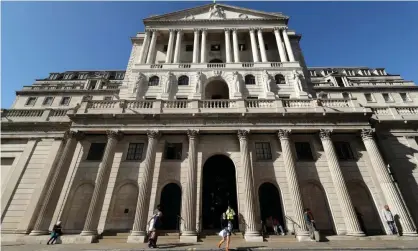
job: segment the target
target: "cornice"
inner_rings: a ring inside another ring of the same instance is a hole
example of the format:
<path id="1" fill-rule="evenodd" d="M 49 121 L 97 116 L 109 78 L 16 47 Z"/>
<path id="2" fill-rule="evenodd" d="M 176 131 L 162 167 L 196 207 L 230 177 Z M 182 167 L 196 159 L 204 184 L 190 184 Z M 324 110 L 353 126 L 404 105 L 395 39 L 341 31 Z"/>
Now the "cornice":
<path id="1" fill-rule="evenodd" d="M 56 95 L 61 93 L 70 94 L 99 94 L 103 93 L 107 94 L 112 93 L 117 93 L 121 90 L 119 89 L 105 89 L 95 90 L 75 89 L 67 89 L 69 90 L 60 89 L 52 90 L 24 90 L 16 91 L 16 95 L 28 94 L 33 95 L 49 94 Z"/>
<path id="2" fill-rule="evenodd" d="M 359 90 L 363 91 L 366 89 L 378 90 L 383 89 L 389 89 L 393 90 L 400 89 L 404 90 L 407 89 L 418 90 L 418 86 L 389 86 L 391 85 L 386 86 L 382 85 L 383 86 L 372 86 L 374 85 L 366 86 L 353 86 L 345 87 L 325 86 L 316 86 L 312 85 L 313 89 L 318 90 L 323 90 L 339 92 L 343 92 L 349 90 Z"/>
<path id="3" fill-rule="evenodd" d="M 162 24 L 166 25 L 170 23 L 174 25 L 175 24 L 192 24 L 199 23 L 197 24 L 206 23 L 215 23 L 220 24 L 218 23 L 232 24 L 230 23 L 237 24 L 249 23 L 260 22 L 269 22 L 286 21 L 288 20 L 286 18 L 282 18 L 278 17 L 279 18 L 249 18 L 243 19 L 243 18 L 221 19 L 190 19 L 168 20 L 152 20 L 144 21 L 145 26 L 146 25 L 151 25 Z M 283 23 L 287 24 L 287 22 Z"/>

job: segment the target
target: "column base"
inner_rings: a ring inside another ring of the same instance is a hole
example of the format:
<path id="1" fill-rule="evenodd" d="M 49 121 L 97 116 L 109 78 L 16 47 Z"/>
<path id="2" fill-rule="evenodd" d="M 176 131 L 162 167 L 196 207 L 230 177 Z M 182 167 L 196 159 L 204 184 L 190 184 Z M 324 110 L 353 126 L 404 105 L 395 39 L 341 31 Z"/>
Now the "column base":
<path id="1" fill-rule="evenodd" d="M 132 232 L 131 235 L 128 236 L 127 243 L 144 243 L 146 240 L 146 236 L 144 235 L 132 235 Z"/>
<path id="2" fill-rule="evenodd" d="M 96 236 L 98 234 L 97 230 L 83 230 L 80 234 L 80 236 Z"/>
<path id="3" fill-rule="evenodd" d="M 418 233 L 416 232 L 404 232 L 403 231 L 402 236 L 405 236 L 418 237 Z"/>
<path id="4" fill-rule="evenodd" d="M 45 235 L 49 234 L 49 231 L 47 230 L 32 230 L 29 235 L 30 236 L 36 236 Z"/>
<path id="5" fill-rule="evenodd" d="M 182 233 L 181 237 L 180 235 L 180 243 L 196 243 L 198 242 L 198 238 L 196 233 L 195 232 L 192 236 L 191 232 L 189 236 L 189 234 L 185 235 L 185 233 Z"/>
<path id="6" fill-rule="evenodd" d="M 258 233 L 246 233 L 245 235 L 244 233 L 244 238 L 246 242 L 263 242 L 264 240 L 263 236 L 262 236 Z"/>
<path id="7" fill-rule="evenodd" d="M 365 233 L 360 231 L 361 232 L 351 232 L 347 233 L 347 236 L 363 237 L 367 236 L 365 234 Z"/>
<path id="8" fill-rule="evenodd" d="M 301 232 L 297 232 L 296 235 L 296 239 L 300 242 L 307 241 L 311 241 L 310 235 L 308 231 L 299 231 Z"/>

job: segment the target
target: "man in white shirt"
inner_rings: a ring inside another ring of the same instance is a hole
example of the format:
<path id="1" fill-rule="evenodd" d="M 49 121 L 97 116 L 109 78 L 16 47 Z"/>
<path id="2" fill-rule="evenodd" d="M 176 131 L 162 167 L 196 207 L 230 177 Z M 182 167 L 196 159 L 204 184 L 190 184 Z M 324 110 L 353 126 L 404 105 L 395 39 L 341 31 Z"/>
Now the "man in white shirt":
<path id="1" fill-rule="evenodd" d="M 389 205 L 385 205 L 383 210 L 382 211 L 383 216 L 387 223 L 390 229 L 392 234 L 397 234 L 396 226 L 394 220 L 394 218 L 388 206 Z"/>

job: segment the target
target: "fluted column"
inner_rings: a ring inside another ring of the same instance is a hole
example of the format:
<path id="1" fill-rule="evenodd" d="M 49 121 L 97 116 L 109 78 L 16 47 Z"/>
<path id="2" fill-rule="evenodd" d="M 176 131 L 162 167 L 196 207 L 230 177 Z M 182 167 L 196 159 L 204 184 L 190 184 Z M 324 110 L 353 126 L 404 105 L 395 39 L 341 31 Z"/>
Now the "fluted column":
<path id="1" fill-rule="evenodd" d="M 253 60 L 255 62 L 259 62 L 258 50 L 257 47 L 255 35 L 255 30 L 254 28 L 250 28 L 249 32 L 250 34 L 251 46 L 252 50 Z"/>
<path id="2" fill-rule="evenodd" d="M 187 181 L 182 198 L 183 202 L 182 211 L 182 217 L 184 220 L 184 228 L 181 236 L 196 236 L 196 199 L 197 183 L 196 179 L 197 171 L 197 152 L 198 134 L 198 130 L 188 130 L 187 133 L 189 140 L 188 162 L 189 166 L 187 172 Z"/>
<path id="3" fill-rule="evenodd" d="M 193 63 L 198 63 L 199 61 L 199 39 L 200 31 L 199 29 L 195 29 L 194 32 L 194 37 L 193 54 Z"/>
<path id="4" fill-rule="evenodd" d="M 287 30 L 287 28 L 283 28 L 282 31 L 284 41 L 288 56 L 289 60 L 289 61 L 294 62 L 295 60 L 293 52 L 290 41 L 288 37 Z"/>
<path id="5" fill-rule="evenodd" d="M 131 236 L 145 236 L 146 232 L 147 218 L 148 206 L 149 208 L 148 200 L 148 196 L 151 190 L 151 186 L 150 181 L 152 177 L 154 169 L 154 164 L 156 151 L 156 147 L 158 142 L 159 132 L 157 131 L 148 131 L 147 134 L 148 138 L 148 142 L 145 160 L 144 161 L 144 165 L 142 178 L 139 184 L 138 197 L 135 215 L 133 227 L 131 234 Z"/>
<path id="6" fill-rule="evenodd" d="M 260 27 L 257 31 L 259 45 L 262 61 L 263 62 L 267 62 L 267 57 L 265 47 L 262 31 L 262 30 Z"/>
<path id="7" fill-rule="evenodd" d="M 86 236 L 89 235 L 97 235 L 97 224 L 96 220 L 98 216 L 100 202 L 103 198 L 102 194 L 105 192 L 110 173 L 110 169 L 112 165 L 117 142 L 121 139 L 122 135 L 120 132 L 112 131 L 107 131 L 108 138 L 102 161 L 101 161 L 96 179 L 95 185 L 89 208 L 83 230 L 80 235 Z"/>
<path id="8" fill-rule="evenodd" d="M 200 59 L 201 61 L 199 62 L 203 63 L 206 63 L 207 60 L 206 45 L 207 29 L 202 29 L 202 36 L 201 40 L 202 38 L 201 45 L 201 54 Z"/>
<path id="9" fill-rule="evenodd" d="M 356 236 L 365 236 L 364 232 L 362 231 L 355 211 L 339 164 L 332 140 L 331 139 L 331 130 L 321 129 L 319 134 L 327 159 L 330 172 L 335 190 L 337 195 L 344 219 L 346 225 L 347 235 Z"/>
<path id="10" fill-rule="evenodd" d="M 248 137 L 249 131 L 247 130 L 238 130 L 238 136 L 240 144 L 241 162 L 242 167 L 243 171 L 244 195 L 244 200 L 245 210 L 244 219 L 246 224 L 245 231 L 245 236 L 259 236 L 259 231 L 257 230 L 255 212 L 256 207 L 255 206 L 254 187 L 253 178 L 253 174 L 250 159 L 248 147 L 249 143 Z"/>
<path id="11" fill-rule="evenodd" d="M 286 173 L 287 182 L 289 187 L 290 196 L 292 200 L 294 215 L 295 219 L 293 220 L 299 225 L 299 229 L 295 229 L 295 232 L 298 237 L 303 236 L 308 236 L 307 227 L 306 227 L 303 215 L 303 203 L 300 189 L 296 171 L 295 159 L 292 152 L 290 144 L 290 138 L 291 130 L 279 130 L 278 135 L 280 140 Z"/>
<path id="12" fill-rule="evenodd" d="M 178 63 L 180 62 L 181 48 L 181 42 L 183 33 L 182 30 L 178 30 L 177 33 L 175 49 L 174 56 L 174 63 Z"/>
<path id="13" fill-rule="evenodd" d="M 285 49 L 283 45 L 282 39 L 280 33 L 280 27 L 275 27 L 274 30 L 274 32 L 278 49 L 280 57 L 280 62 L 286 62 L 288 61 L 286 55 Z"/>
<path id="14" fill-rule="evenodd" d="M 141 49 L 139 59 L 138 63 L 139 62 L 141 64 L 145 63 L 147 56 L 149 46 L 150 38 L 150 34 L 151 34 L 149 30 L 148 29 L 145 33 L 145 35 Z"/>
<path id="15" fill-rule="evenodd" d="M 157 38 L 158 34 L 156 30 L 153 30 L 150 46 L 149 51 L 147 57 L 146 63 L 149 64 L 151 64 L 155 62 L 153 61 L 155 52 Z"/>
<path id="16" fill-rule="evenodd" d="M 54 192 L 61 191 L 62 186 L 61 182 L 65 177 L 68 171 L 69 163 L 74 153 L 74 151 L 78 141 L 82 139 L 83 135 L 81 132 L 69 131 L 64 135 L 64 140 L 66 140 L 65 145 L 58 163 L 52 171 L 51 169 L 52 175 L 51 180 L 49 181 L 44 195 L 42 198 L 42 204 L 38 213 L 36 221 L 32 231 L 31 231 L 30 235 L 40 235 L 49 233 L 48 232 L 47 226 L 44 230 L 45 222 L 45 218 L 47 215 L 47 210 L 56 206 L 51 204 L 53 201 L 53 196 Z"/>
<path id="17" fill-rule="evenodd" d="M 169 32 L 169 42 L 168 42 L 166 58 L 165 63 L 171 63 L 172 61 L 173 51 L 174 41 L 175 31 L 172 29 L 170 29 Z"/>
<path id="18" fill-rule="evenodd" d="M 232 28 L 233 45 L 234 58 L 234 62 L 236 63 L 240 62 L 240 58 L 238 44 L 238 39 L 237 30 L 235 27 L 233 30 Z"/>
<path id="19" fill-rule="evenodd" d="M 230 39 L 231 41 L 230 36 L 230 29 L 226 28 L 225 30 L 224 28 L 225 38 L 225 50 L 226 58 L 226 62 L 229 63 L 232 61 L 231 58 L 231 44 Z"/>
<path id="20" fill-rule="evenodd" d="M 417 236 L 417 230 L 414 225 L 411 218 L 409 216 L 407 209 L 404 205 L 401 196 L 398 192 L 387 168 L 380 153 L 377 145 L 373 137 L 374 129 L 364 129 L 361 133 L 362 138 L 366 149 L 370 159 L 379 184 L 382 190 L 387 203 L 391 210 L 394 216 L 398 215 L 400 223 L 402 227 L 403 235 L 408 236 Z"/>

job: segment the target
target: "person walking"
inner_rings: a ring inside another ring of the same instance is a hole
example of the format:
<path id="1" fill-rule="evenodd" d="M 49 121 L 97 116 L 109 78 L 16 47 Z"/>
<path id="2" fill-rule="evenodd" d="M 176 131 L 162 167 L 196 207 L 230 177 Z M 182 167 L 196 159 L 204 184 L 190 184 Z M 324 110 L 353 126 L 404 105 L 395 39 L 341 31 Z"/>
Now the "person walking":
<path id="1" fill-rule="evenodd" d="M 225 251 L 229 251 L 229 248 L 231 239 L 231 235 L 232 223 L 228 222 L 228 227 L 223 228 L 219 234 L 222 238 L 220 242 L 218 244 L 218 248 L 221 248 L 222 244 L 226 242 Z M 231 225 L 231 229 L 230 227 Z"/>
<path id="2" fill-rule="evenodd" d="M 233 230 L 233 222 L 235 215 L 236 215 L 234 210 L 230 207 L 232 206 L 228 206 L 228 207 L 225 213 L 226 215 L 227 222 L 227 226 L 230 227 L 230 231 L 232 234 Z"/>
<path id="3" fill-rule="evenodd" d="M 274 218 L 273 221 L 273 228 L 275 235 L 279 235 L 278 229 L 279 230 L 280 228 L 281 234 L 281 235 L 285 235 L 283 228 L 277 218 Z"/>
<path id="4" fill-rule="evenodd" d="M 309 231 L 311 240 L 315 240 L 315 229 L 316 231 L 315 221 L 312 213 L 309 208 L 306 208 L 304 213 L 304 217 L 305 223 Z"/>
<path id="5" fill-rule="evenodd" d="M 47 245 L 52 244 L 50 245 L 54 244 L 54 243 L 61 234 L 62 236 L 62 232 L 61 221 L 58 221 L 53 227 L 52 233 L 51 234 L 51 238 L 48 240 Z"/>
<path id="6" fill-rule="evenodd" d="M 161 222 L 162 214 L 160 205 L 157 205 L 157 207 L 155 211 L 153 216 L 149 222 L 149 231 L 150 233 L 148 239 L 148 247 L 150 248 L 154 248 L 158 247 L 156 245 L 157 243 L 159 230 L 161 229 L 162 221 Z"/>
<path id="7" fill-rule="evenodd" d="M 392 235 L 397 234 L 396 224 L 395 226 L 395 224 L 393 215 L 390 210 L 388 205 L 385 205 L 382 211 L 383 216 L 387 223 L 391 231 L 391 233 Z"/>

